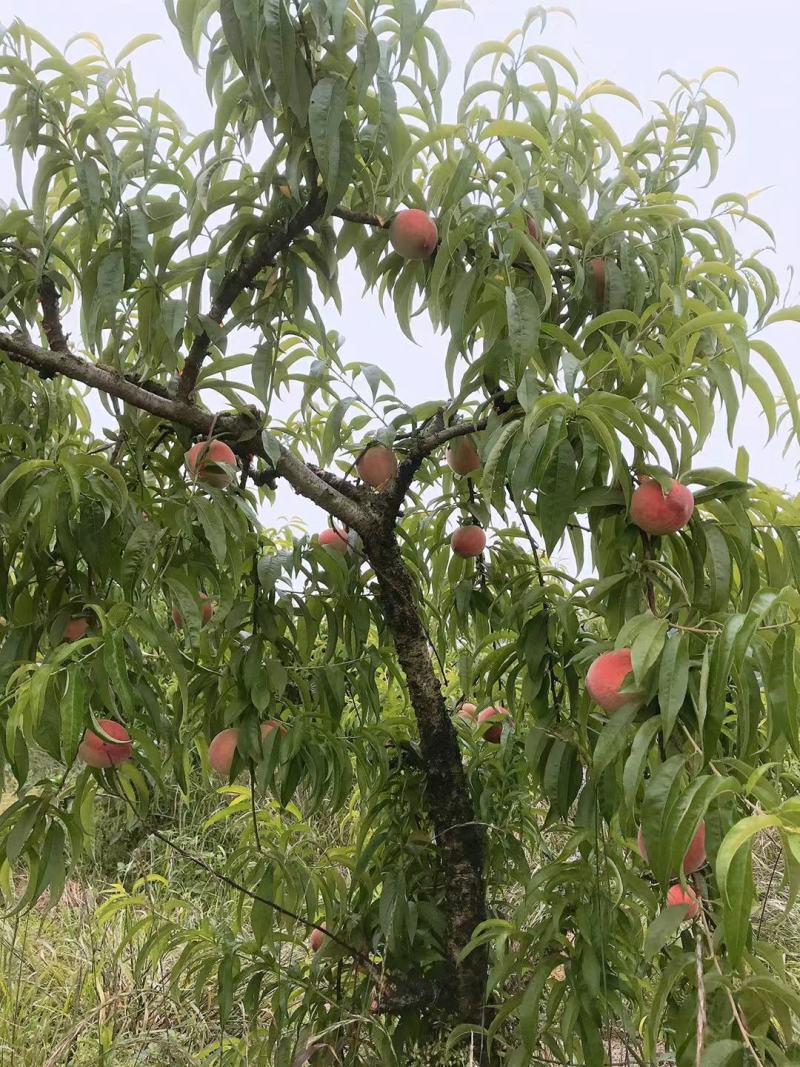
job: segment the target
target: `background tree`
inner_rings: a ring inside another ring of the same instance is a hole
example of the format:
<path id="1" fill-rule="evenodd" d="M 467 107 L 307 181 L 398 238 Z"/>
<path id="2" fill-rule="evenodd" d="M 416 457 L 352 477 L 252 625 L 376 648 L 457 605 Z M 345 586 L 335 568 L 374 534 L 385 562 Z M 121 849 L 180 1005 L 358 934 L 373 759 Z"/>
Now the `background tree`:
<path id="1" fill-rule="evenodd" d="M 215 128 L 191 135 L 161 98 L 139 98 L 127 59 L 145 35 L 111 61 L 91 37 L 89 55 L 72 61 L 19 21 L 4 36 L 7 137 L 20 191 L 0 220 L 2 444 L 0 475 L 3 754 L 19 793 L 0 821 L 4 870 L 25 869 L 22 892 L 6 877 L 9 905 L 24 910 L 46 890 L 55 899 L 109 801 L 149 834 L 171 844 L 170 795 L 191 806 L 213 773 L 249 779 L 216 818 L 234 820 L 241 837 L 224 864 L 184 857 L 234 889 L 239 908 L 228 926 L 202 931 L 160 912 L 141 919 L 142 950 L 175 962 L 174 984 L 216 985 L 223 1027 L 241 1001 L 273 1064 L 402 1062 L 406 1047 L 444 1031 L 472 1059 L 601 1063 L 621 1044 L 640 1062 L 655 1062 L 665 1040 L 681 1063 L 792 1063 L 798 998 L 779 946 L 762 938 L 750 861 L 753 836 L 771 831 L 793 903 L 800 882 L 795 645 L 800 561 L 796 502 L 749 479 L 746 452 L 733 472 L 694 466 L 718 414 L 733 432 L 742 391 L 756 394 L 772 433 L 796 439 L 800 417 L 792 379 L 761 331 L 800 312 L 779 306 L 776 280 L 762 259 L 738 252 L 729 224 L 747 222 L 773 236 L 742 195 L 723 194 L 704 218 L 679 185 L 696 168 L 713 176 L 732 119 L 703 79 L 683 81 L 627 146 L 593 105 L 605 93 L 637 102 L 610 81 L 581 88 L 571 61 L 533 36 L 547 12 L 534 8 L 516 36 L 475 51 L 454 123 L 445 123 L 440 95 L 449 62 L 434 16 L 460 2 L 178 0 L 170 15 L 215 104 Z M 349 256 L 407 334 L 423 312 L 445 335 L 449 395 L 409 408 L 380 366 L 351 361 L 322 318 Z M 319 506 L 330 521 L 317 539 L 264 529 L 257 512 L 281 480 Z M 109 441 L 93 433 L 77 382 L 97 391 L 117 425 Z M 31 782 L 28 759 L 42 749 L 63 769 Z M 113 909 L 142 904 L 121 890 Z"/>

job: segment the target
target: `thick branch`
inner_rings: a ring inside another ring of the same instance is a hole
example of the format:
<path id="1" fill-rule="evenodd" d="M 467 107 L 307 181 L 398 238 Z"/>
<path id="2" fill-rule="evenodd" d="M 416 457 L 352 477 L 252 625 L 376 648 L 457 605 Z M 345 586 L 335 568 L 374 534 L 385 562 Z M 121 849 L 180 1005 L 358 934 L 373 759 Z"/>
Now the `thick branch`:
<path id="1" fill-rule="evenodd" d="M 383 501 L 386 514 L 393 522 L 419 468 L 428 455 L 451 440 L 478 432 L 486 428 L 488 419 L 461 421 L 447 427 L 443 427 L 443 415 L 440 411 L 434 420 L 435 429 L 422 436 L 412 436 L 408 442 L 408 454 L 399 465 L 397 474 L 392 484 L 386 490 Z"/>
<path id="2" fill-rule="evenodd" d="M 42 309 L 42 326 L 51 350 L 61 352 L 68 352 L 68 344 L 61 322 L 59 305 L 60 301 L 58 290 L 54 282 L 47 274 L 43 274 L 39 283 L 38 292 L 40 302 Z"/>
<path id="3" fill-rule="evenodd" d="M 90 362 L 69 352 L 54 352 L 40 347 L 24 337 L 0 334 L 0 351 L 6 352 L 12 360 L 37 370 L 66 376 L 119 399 L 132 406 L 175 424 L 185 426 L 198 435 L 207 436 L 213 432 L 230 440 L 231 446 L 241 457 L 255 455 L 273 465 L 261 438 L 262 414 L 253 410 L 237 414 L 224 414 L 217 416 L 192 404 L 168 397 L 163 387 L 154 383 L 137 383 L 104 365 Z M 312 469 L 281 446 L 281 454 L 274 466 L 276 473 L 286 478 L 295 490 L 362 534 L 370 519 L 358 504 L 340 491 L 343 480 L 328 472 Z"/>
<path id="4" fill-rule="evenodd" d="M 394 533 L 381 530 L 378 536 L 365 536 L 365 550 L 377 576 L 384 616 L 407 681 L 410 699 L 415 713 L 425 768 L 425 804 L 435 832 L 446 888 L 443 902 L 447 923 L 446 947 L 452 986 L 452 998 L 461 1020 L 481 1023 L 484 1007 L 487 959 L 486 945 L 475 950 L 463 961 L 458 956 L 486 916 L 485 891 L 485 847 L 483 830 L 476 822 L 469 786 L 465 775 L 454 727 L 448 714 L 440 686 L 432 666 L 428 642 L 416 604 L 416 598 L 409 573 L 402 560 Z"/>
<path id="5" fill-rule="evenodd" d="M 274 262 L 275 258 L 323 214 L 325 201 L 321 195 L 316 195 L 290 219 L 277 230 L 271 228 L 257 239 L 252 254 L 242 260 L 237 268 L 226 273 L 214 297 L 209 314 L 211 319 L 220 324 L 240 294 L 252 285 L 259 273 Z M 179 380 L 178 396 L 182 401 L 190 398 L 195 388 L 202 364 L 207 355 L 211 342 L 209 334 L 205 330 L 194 338 Z"/>

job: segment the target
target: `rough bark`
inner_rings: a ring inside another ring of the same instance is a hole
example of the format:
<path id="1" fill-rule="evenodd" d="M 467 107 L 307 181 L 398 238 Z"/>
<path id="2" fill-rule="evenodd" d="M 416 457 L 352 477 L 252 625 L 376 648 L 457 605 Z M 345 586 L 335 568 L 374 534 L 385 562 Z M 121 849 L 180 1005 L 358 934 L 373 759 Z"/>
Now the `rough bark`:
<path id="1" fill-rule="evenodd" d="M 225 275 L 213 299 L 209 313 L 211 319 L 220 324 L 240 294 L 252 285 L 259 273 L 274 262 L 275 258 L 292 244 L 299 236 L 323 214 L 325 201 L 320 194 L 311 198 L 293 217 L 261 235 L 256 241 L 252 254 L 244 258 L 238 266 Z M 182 400 L 190 399 L 211 343 L 210 335 L 204 330 L 194 338 L 178 383 L 178 397 Z"/>
<path id="2" fill-rule="evenodd" d="M 420 747 L 425 765 L 425 802 L 433 825 L 446 885 L 444 904 L 447 922 L 447 949 L 452 977 L 452 1005 L 461 1021 L 480 1023 L 483 1016 L 488 954 L 486 947 L 475 949 L 463 962 L 457 958 L 478 925 L 486 919 L 485 852 L 484 831 L 477 823 L 456 736 L 431 659 L 428 640 L 419 615 L 410 575 L 404 564 L 393 532 L 382 529 L 379 534 L 365 537 L 365 549 L 377 577 L 385 620 L 394 642 L 400 665 L 405 675 L 419 731 Z"/>

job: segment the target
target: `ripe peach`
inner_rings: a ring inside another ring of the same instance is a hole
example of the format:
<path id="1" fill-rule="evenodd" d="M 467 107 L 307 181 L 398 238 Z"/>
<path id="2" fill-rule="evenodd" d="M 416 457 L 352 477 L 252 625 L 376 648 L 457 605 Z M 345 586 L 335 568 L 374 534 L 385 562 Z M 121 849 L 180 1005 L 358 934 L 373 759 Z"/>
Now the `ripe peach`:
<path id="1" fill-rule="evenodd" d="M 470 437 L 462 437 L 452 441 L 446 452 L 446 460 L 451 469 L 457 474 L 464 476 L 468 475 L 480 468 L 481 462 L 477 449 Z"/>
<path id="2" fill-rule="evenodd" d="M 233 481 L 233 473 L 218 465 L 224 465 L 236 468 L 236 456 L 229 446 L 223 442 L 218 440 L 204 441 L 194 444 L 185 455 L 185 464 L 189 474 L 199 482 L 208 485 L 218 488 L 225 488 Z"/>
<path id="3" fill-rule="evenodd" d="M 503 719 L 507 720 L 509 724 L 514 725 L 508 709 L 500 705 L 493 705 L 482 710 L 477 717 L 478 726 L 487 721 L 492 721 L 493 723 L 486 731 L 483 735 L 484 740 L 493 743 L 499 743 L 502 737 L 503 725 Z"/>
<path id="4" fill-rule="evenodd" d="M 589 668 L 586 678 L 586 687 L 591 699 L 607 712 L 617 711 L 625 704 L 641 701 L 645 695 L 639 691 L 621 693 L 620 689 L 627 676 L 632 672 L 631 650 L 626 648 L 605 652 L 595 659 Z"/>
<path id="5" fill-rule="evenodd" d="M 287 731 L 287 727 L 281 721 L 274 719 L 272 719 L 265 722 L 260 725 L 260 735 L 263 741 L 273 730 L 278 730 L 281 736 L 286 735 Z"/>
<path id="6" fill-rule="evenodd" d="M 686 919 L 690 920 L 695 918 L 699 912 L 700 908 L 700 899 L 693 889 L 689 888 L 684 889 L 681 885 L 672 885 L 667 894 L 666 902 L 668 907 L 684 905 L 690 905 L 686 915 Z"/>
<path id="7" fill-rule="evenodd" d="M 694 497 L 690 489 L 673 479 L 666 495 L 657 481 L 645 477 L 632 495 L 630 510 L 631 521 L 648 534 L 657 535 L 673 534 L 686 526 L 692 516 L 694 508 Z"/>
<path id="8" fill-rule="evenodd" d="M 463 558 L 469 558 L 479 556 L 486 546 L 486 535 L 483 529 L 476 525 L 460 526 L 453 534 L 451 538 L 451 548 L 455 554 Z"/>
<path id="9" fill-rule="evenodd" d="M 69 620 L 64 627 L 62 636 L 64 641 L 74 641 L 83 638 L 86 634 L 89 628 L 89 621 L 83 617 L 76 617 Z"/>
<path id="10" fill-rule="evenodd" d="M 438 231 L 435 223 L 425 212 L 418 209 L 407 209 L 399 211 L 393 218 L 389 228 L 389 238 L 394 249 L 405 259 L 423 260 L 429 258 L 438 245 Z"/>
<path id="11" fill-rule="evenodd" d="M 458 716 L 469 722 L 475 722 L 477 719 L 477 707 L 474 703 L 463 702 L 457 712 Z"/>
<path id="12" fill-rule="evenodd" d="M 394 478 L 397 473 L 398 465 L 396 454 L 384 445 L 376 444 L 367 447 L 357 460 L 356 466 L 359 476 L 365 483 L 374 488 L 381 489 Z"/>
<path id="13" fill-rule="evenodd" d="M 106 768 L 118 765 L 132 758 L 133 750 L 129 733 L 123 725 L 113 720 L 101 719 L 98 724 L 104 734 L 113 739 L 110 741 L 87 728 L 79 746 L 77 756 L 87 765 L 94 768 Z"/>
<path id="14" fill-rule="evenodd" d="M 200 603 L 201 619 L 201 625 L 204 626 L 213 618 L 215 611 L 215 604 L 204 593 L 200 593 L 198 598 Z M 177 607 L 173 607 L 171 614 L 174 625 L 179 629 L 183 628 L 184 622 L 182 614 Z"/>
<path id="15" fill-rule="evenodd" d="M 537 243 L 541 244 L 543 241 L 544 234 L 537 220 L 532 216 L 527 217 L 527 229 L 531 239 Z"/>
<path id="16" fill-rule="evenodd" d="M 683 873 L 688 875 L 700 869 L 706 863 L 705 836 L 705 824 L 701 822 L 688 848 L 683 860 Z M 637 842 L 640 854 L 645 862 L 649 861 L 643 830 L 639 828 Z"/>
<path id="17" fill-rule="evenodd" d="M 322 948 L 327 939 L 327 936 L 325 932 L 325 924 L 320 924 L 322 929 L 313 928 L 309 938 L 309 944 L 312 951 L 316 953 Z"/>
<path id="18" fill-rule="evenodd" d="M 209 764 L 214 772 L 224 777 L 229 777 L 237 747 L 238 737 L 238 730 L 234 728 L 226 728 L 215 735 L 209 746 L 208 752 Z"/>
<path id="19" fill-rule="evenodd" d="M 347 553 L 349 546 L 346 532 L 340 528 L 335 526 L 326 528 L 319 533 L 319 544 L 333 551 L 343 554 Z"/>
<path id="20" fill-rule="evenodd" d="M 587 265 L 587 271 L 592 293 L 596 302 L 602 306 L 605 302 L 607 287 L 607 275 L 605 259 L 602 257 L 595 257 L 590 259 Z"/>
<path id="21" fill-rule="evenodd" d="M 209 763 L 213 771 L 224 777 L 229 777 L 237 747 L 239 732 L 237 728 L 232 727 L 224 729 L 214 736 L 209 746 L 208 753 Z M 268 736 L 270 732 L 276 729 L 284 736 L 287 732 L 287 727 L 278 720 L 272 719 L 260 724 L 260 735 L 262 740 Z"/>

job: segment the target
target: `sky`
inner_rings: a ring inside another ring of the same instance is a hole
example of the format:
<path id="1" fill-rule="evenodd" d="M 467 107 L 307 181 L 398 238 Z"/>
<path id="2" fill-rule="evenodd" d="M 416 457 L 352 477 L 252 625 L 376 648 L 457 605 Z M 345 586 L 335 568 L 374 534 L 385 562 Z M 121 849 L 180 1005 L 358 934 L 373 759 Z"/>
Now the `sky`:
<path id="1" fill-rule="evenodd" d="M 691 78 L 716 65 L 735 69 L 741 84 L 722 76 L 713 88 L 736 118 L 737 140 L 732 152 L 723 159 L 713 190 L 696 190 L 700 204 L 708 204 L 719 192 L 763 190 L 752 209 L 770 222 L 777 235 L 777 252 L 766 257 L 784 289 L 789 286 L 791 268 L 800 266 L 800 212 L 796 203 L 800 163 L 796 108 L 800 95 L 800 64 L 797 60 L 797 42 L 800 38 L 800 5 L 790 0 L 761 0 L 757 7 L 744 0 L 671 0 L 668 6 L 648 0 L 575 0 L 567 5 L 578 23 L 555 13 L 550 18 L 542 41 L 568 54 L 576 65 L 583 84 L 606 77 L 634 92 L 649 112 L 648 101 L 668 96 L 669 84 L 658 77 L 667 67 Z M 141 94 L 158 88 L 194 132 L 208 125 L 209 107 L 201 77 L 195 75 L 159 0 L 0 0 L 0 24 L 19 16 L 61 47 L 76 33 L 89 30 L 101 38 L 112 56 L 131 38 L 144 32 L 161 34 L 164 41 L 151 44 L 134 56 L 134 67 Z M 330 306 L 323 311 L 326 324 L 345 335 L 344 357 L 381 364 L 394 379 L 399 395 L 408 403 L 446 395 L 443 370 L 446 341 L 421 324 L 417 334 L 418 345 L 412 345 L 370 296 L 362 296 L 360 280 L 348 269 L 343 276 L 343 315 Z M 484 40 L 502 38 L 519 25 L 530 5 L 523 0 L 473 0 L 474 15 L 451 11 L 438 17 L 454 68 L 447 100 L 457 101 L 463 65 L 475 47 Z M 795 445 L 783 457 L 780 445 L 765 446 L 764 422 L 757 405 L 746 399 L 732 451 L 719 424 L 703 457 L 708 464 L 731 467 L 736 444 L 744 444 L 751 453 L 751 475 L 796 493 L 800 453 Z M 800 381 L 800 328 L 790 324 L 773 327 L 770 336 L 795 379 Z M 326 522 L 315 506 L 281 490 L 270 526 L 283 517 L 300 516 L 314 530 Z M 641 124 L 639 113 L 623 102 L 604 97 L 599 109 L 625 135 Z M 0 161 L 0 200 L 14 195 L 7 161 Z M 737 242 L 744 253 L 763 246 L 755 232 Z M 799 284 L 790 287 L 791 303 L 800 303 Z"/>

